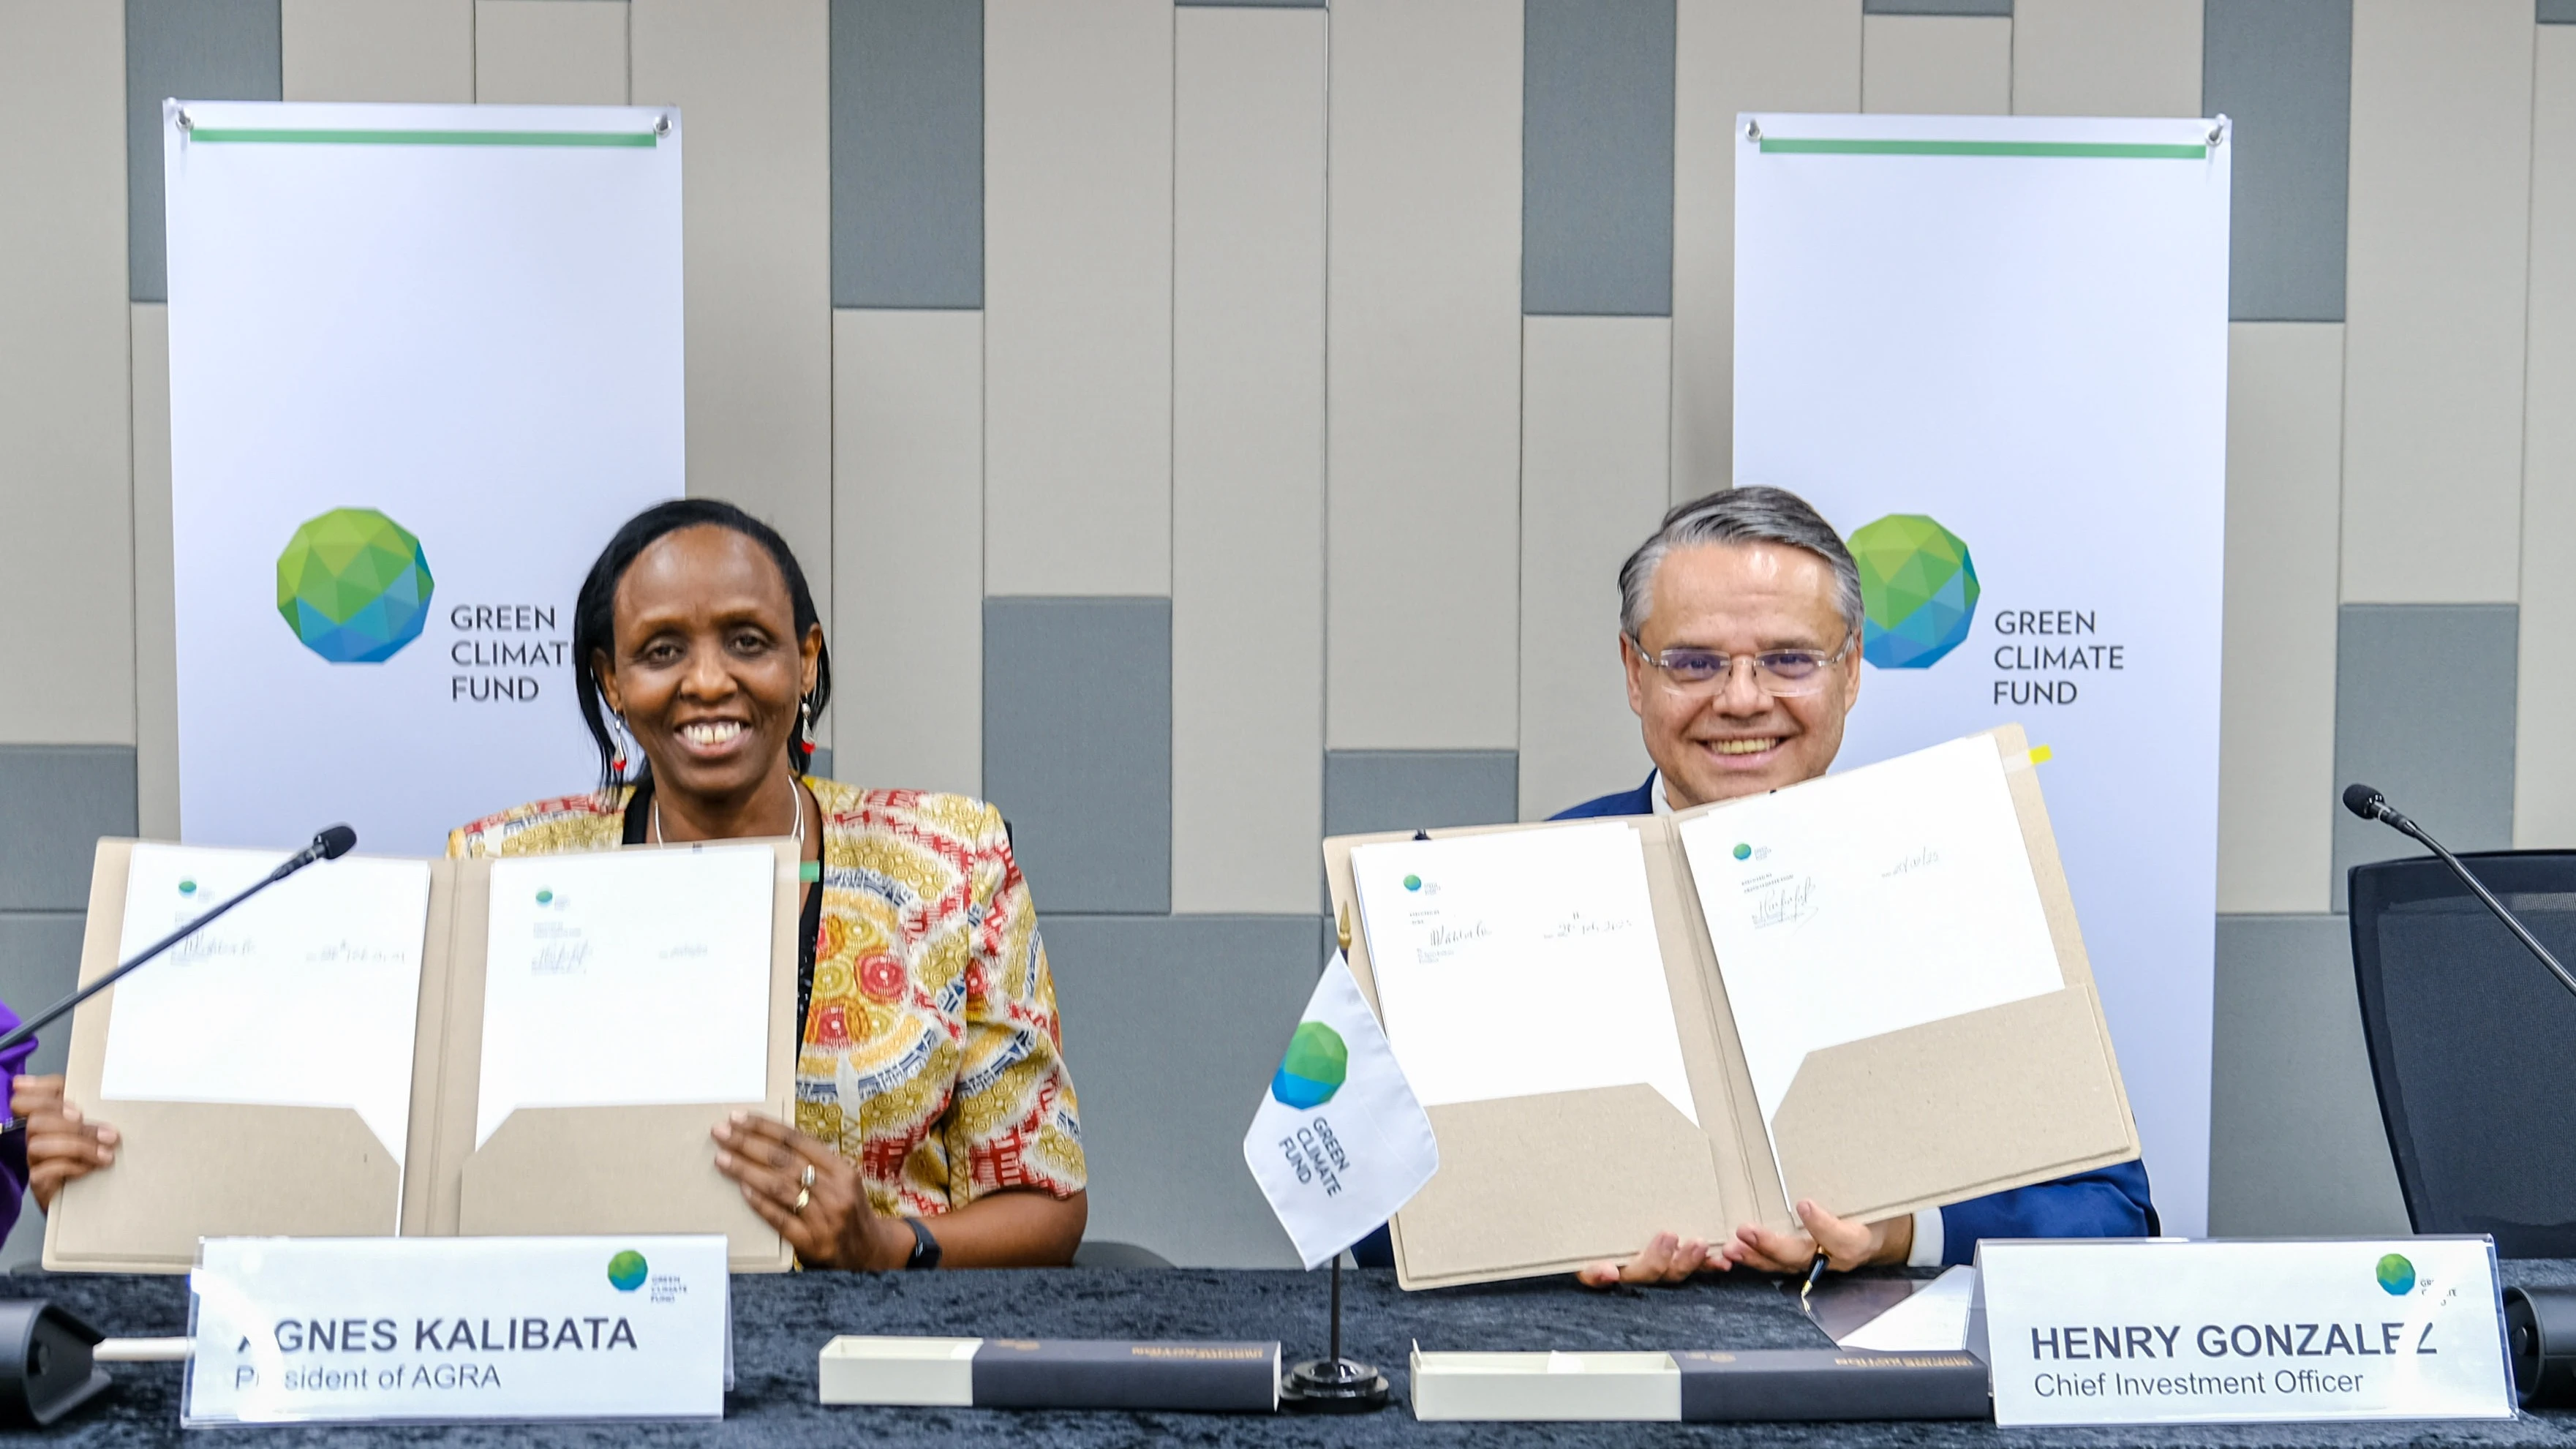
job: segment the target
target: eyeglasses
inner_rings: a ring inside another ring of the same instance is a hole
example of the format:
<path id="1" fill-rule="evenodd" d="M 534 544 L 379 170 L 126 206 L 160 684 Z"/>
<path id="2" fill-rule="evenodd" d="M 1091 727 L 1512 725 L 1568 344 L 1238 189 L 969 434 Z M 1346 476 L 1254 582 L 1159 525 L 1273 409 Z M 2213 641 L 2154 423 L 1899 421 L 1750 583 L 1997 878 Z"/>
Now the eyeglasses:
<path id="1" fill-rule="evenodd" d="M 1830 653 L 1809 649 L 1772 650 L 1753 655 L 1729 655 L 1719 651 L 1696 648 L 1676 648 L 1650 653 L 1633 634 L 1627 640 L 1646 664 L 1660 670 L 1669 688 L 1684 695 L 1715 693 L 1731 682 L 1737 661 L 1750 661 L 1755 684 L 1770 695 L 1796 697 L 1821 692 L 1830 681 L 1829 669 L 1849 654 L 1853 641 L 1848 632 L 1841 646 Z"/>

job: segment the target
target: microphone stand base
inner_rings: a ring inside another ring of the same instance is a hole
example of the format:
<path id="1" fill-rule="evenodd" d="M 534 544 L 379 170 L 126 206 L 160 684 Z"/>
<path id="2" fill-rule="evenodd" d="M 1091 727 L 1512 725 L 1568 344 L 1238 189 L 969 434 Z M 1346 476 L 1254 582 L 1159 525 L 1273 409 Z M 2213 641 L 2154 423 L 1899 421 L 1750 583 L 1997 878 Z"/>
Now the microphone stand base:
<path id="1" fill-rule="evenodd" d="M 1390 1400 L 1390 1386 L 1385 1376 L 1372 1366 L 1345 1359 L 1310 1360 L 1294 1365 L 1283 1377 L 1280 1393 L 1281 1409 L 1286 1412 L 1340 1414 L 1367 1413 L 1384 1408 Z"/>

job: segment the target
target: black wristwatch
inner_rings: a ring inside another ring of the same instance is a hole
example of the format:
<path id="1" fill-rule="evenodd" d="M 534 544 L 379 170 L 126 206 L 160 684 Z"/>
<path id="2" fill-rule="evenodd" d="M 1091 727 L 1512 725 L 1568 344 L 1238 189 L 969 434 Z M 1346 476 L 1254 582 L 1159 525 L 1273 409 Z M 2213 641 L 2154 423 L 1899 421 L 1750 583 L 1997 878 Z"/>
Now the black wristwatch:
<path id="1" fill-rule="evenodd" d="M 908 1217 L 904 1219 L 915 1239 L 914 1246 L 904 1266 L 905 1271 L 925 1271 L 937 1269 L 941 1264 L 942 1250 L 940 1243 L 920 1219 Z"/>

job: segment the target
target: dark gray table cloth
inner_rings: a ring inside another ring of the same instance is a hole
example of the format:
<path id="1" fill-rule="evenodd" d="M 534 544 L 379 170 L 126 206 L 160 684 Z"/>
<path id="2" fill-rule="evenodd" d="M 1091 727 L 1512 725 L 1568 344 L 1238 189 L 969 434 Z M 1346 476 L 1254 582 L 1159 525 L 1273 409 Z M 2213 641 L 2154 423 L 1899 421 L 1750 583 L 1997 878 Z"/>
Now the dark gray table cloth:
<path id="1" fill-rule="evenodd" d="M 1826 1342 L 1772 1280 L 1709 1278 L 1680 1287 L 1595 1293 L 1561 1280 L 1403 1294 L 1388 1271 L 1345 1275 L 1346 1350 L 1388 1371 L 1399 1401 L 1374 1417 L 1334 1418 L 825 1407 L 816 1402 L 817 1352 L 839 1333 L 1054 1337 L 1280 1339 L 1291 1359 L 1322 1354 L 1328 1309 L 1325 1274 L 1171 1269 L 968 1272 L 870 1277 L 823 1273 L 733 1279 L 737 1385 L 722 1423 L 357 1427 L 213 1430 L 227 1440 L 251 1434 L 279 1442 L 617 1445 L 736 1444 L 1143 1445 L 1147 1444 L 1420 1445 L 1462 1446 L 1717 1443 L 1887 1446 L 1948 1443 L 2269 1445 L 2436 1444 L 2576 1444 L 2576 1413 L 2476 1424 L 2336 1424 L 2096 1430 L 2004 1430 L 1978 1423 L 1696 1425 L 1420 1423 L 1403 1403 L 1407 1348 L 1503 1350 L 1818 1347 Z M 183 1333 L 187 1298 L 181 1278 L 28 1274 L 0 1280 L 0 1297 L 48 1296 L 114 1336 Z M 178 1443 L 178 1365 L 118 1365 L 112 1391 L 40 1437 L 82 1446 Z M 2576 1283 L 2576 1262 L 2507 1263 L 2507 1281 Z"/>

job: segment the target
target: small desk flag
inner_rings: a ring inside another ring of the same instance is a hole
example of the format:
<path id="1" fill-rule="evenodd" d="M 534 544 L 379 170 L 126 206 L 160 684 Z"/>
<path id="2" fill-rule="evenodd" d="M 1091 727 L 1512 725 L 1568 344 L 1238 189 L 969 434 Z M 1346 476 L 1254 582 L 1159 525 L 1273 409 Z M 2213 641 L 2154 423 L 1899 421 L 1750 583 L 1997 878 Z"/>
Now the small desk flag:
<path id="1" fill-rule="evenodd" d="M 1244 1145 L 1246 1162 L 1309 1270 L 1328 1260 L 1387 1220 L 1430 1179 L 1439 1163 L 1431 1127 L 1340 952 L 1325 969 L 1257 1111 Z"/>

